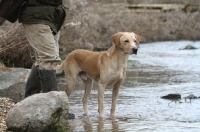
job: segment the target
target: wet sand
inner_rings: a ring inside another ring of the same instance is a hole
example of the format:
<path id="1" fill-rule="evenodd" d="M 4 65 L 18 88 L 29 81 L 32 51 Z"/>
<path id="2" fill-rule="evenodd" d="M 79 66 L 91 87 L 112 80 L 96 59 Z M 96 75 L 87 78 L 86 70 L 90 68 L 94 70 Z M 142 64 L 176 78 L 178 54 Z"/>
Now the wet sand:
<path id="1" fill-rule="evenodd" d="M 196 132 L 200 130 L 200 99 L 186 100 L 183 97 L 193 94 L 199 97 L 200 95 L 200 42 L 182 41 L 178 42 L 162 42 L 145 44 L 141 44 L 137 57 L 136 55 L 130 55 L 128 64 L 127 77 L 121 88 L 117 103 L 116 112 L 116 116 L 113 120 L 109 116 L 111 104 L 111 96 L 112 94 L 111 87 L 108 87 L 105 92 L 105 119 L 99 119 L 97 109 L 97 85 L 95 84 L 90 96 L 89 103 L 90 116 L 84 116 L 81 99 L 84 91 L 81 85 L 77 85 L 69 99 L 70 101 L 70 111 L 76 115 L 76 119 L 69 121 L 69 128 L 71 132 L 76 132 L 80 131 L 89 132 L 108 132 L 129 131 L 146 132 L 159 131 L 166 132 L 170 131 L 177 132 Z M 182 100 L 174 101 L 159 98 L 170 93 L 177 93 L 181 94 Z M 199 48 L 199 49 L 191 50 L 179 50 L 189 44 Z"/>

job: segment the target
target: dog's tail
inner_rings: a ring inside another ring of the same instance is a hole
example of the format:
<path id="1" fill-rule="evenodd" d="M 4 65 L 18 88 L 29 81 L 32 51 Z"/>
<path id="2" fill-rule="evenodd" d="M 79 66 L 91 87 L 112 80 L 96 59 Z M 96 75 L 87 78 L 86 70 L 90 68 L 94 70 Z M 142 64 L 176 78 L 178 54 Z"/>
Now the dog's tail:
<path id="1" fill-rule="evenodd" d="M 56 74 L 59 75 L 63 74 L 64 73 L 63 62 L 62 64 L 57 66 L 56 69 Z"/>

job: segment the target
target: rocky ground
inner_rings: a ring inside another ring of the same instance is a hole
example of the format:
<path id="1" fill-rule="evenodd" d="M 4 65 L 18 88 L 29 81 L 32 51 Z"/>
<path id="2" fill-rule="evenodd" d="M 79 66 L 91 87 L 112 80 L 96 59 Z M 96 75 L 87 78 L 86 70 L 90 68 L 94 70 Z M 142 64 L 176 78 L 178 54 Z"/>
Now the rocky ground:
<path id="1" fill-rule="evenodd" d="M 0 97 L 0 132 L 6 132 L 6 128 L 7 130 L 5 119 L 8 112 L 15 104 L 15 103 L 12 99 L 3 97 Z"/>
<path id="2" fill-rule="evenodd" d="M 5 119 L 8 112 L 14 105 L 15 103 L 12 99 L 3 97 L 0 97 L 0 131 L 2 132 L 6 132 L 6 128 L 7 130 Z M 0 65 L 0 66 L 4 66 L 1 62 Z"/>

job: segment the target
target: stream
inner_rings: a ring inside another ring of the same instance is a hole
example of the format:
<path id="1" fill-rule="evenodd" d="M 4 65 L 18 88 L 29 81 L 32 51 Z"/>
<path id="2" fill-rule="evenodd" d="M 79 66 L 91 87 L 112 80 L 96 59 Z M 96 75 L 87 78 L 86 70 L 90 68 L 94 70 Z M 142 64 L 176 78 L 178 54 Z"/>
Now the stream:
<path id="1" fill-rule="evenodd" d="M 130 55 L 128 63 L 127 76 L 122 86 L 121 86 L 116 108 L 116 118 L 109 118 L 111 103 L 112 88 L 108 87 L 105 92 L 104 108 L 105 110 L 105 119 L 98 119 L 97 88 L 97 84 L 94 84 L 88 103 L 90 114 L 89 116 L 83 116 L 82 98 L 84 91 L 82 85 L 77 85 L 69 98 L 70 104 L 70 112 L 75 114 L 76 118 L 73 120 L 69 120 L 69 131 L 72 132 L 134 132 L 167 132 L 171 131 L 176 132 L 196 132 L 200 131 L 200 98 L 191 100 L 183 98 L 193 93 L 196 97 L 200 97 L 200 41 L 192 42 L 194 41 L 178 41 L 174 42 L 161 42 L 141 44 L 140 48 L 138 51 L 138 55 Z M 181 100 L 174 101 L 163 99 L 160 97 L 173 93 L 177 93 L 181 94 Z M 191 45 L 199 49 L 189 50 L 181 50 L 187 45 Z"/>

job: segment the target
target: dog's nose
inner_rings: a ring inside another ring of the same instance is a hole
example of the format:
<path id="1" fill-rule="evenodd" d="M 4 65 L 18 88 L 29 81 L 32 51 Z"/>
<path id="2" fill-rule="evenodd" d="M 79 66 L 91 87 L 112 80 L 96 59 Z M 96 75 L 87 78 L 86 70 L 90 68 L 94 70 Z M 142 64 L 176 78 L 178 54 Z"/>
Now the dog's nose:
<path id="1" fill-rule="evenodd" d="M 132 50 L 132 54 L 138 55 L 137 54 L 138 49 L 137 48 L 133 48 Z"/>

